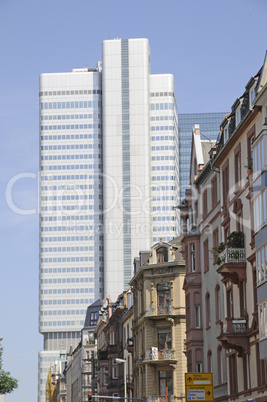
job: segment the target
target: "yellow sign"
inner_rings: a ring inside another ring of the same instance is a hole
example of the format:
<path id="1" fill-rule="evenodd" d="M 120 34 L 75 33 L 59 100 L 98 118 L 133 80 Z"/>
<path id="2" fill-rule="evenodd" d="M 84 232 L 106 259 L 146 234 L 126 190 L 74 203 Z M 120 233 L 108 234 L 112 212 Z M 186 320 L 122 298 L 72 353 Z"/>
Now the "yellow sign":
<path id="1" fill-rule="evenodd" d="M 197 401 L 213 401 L 213 382 L 212 373 L 185 373 L 186 396 L 186 402 Z"/>

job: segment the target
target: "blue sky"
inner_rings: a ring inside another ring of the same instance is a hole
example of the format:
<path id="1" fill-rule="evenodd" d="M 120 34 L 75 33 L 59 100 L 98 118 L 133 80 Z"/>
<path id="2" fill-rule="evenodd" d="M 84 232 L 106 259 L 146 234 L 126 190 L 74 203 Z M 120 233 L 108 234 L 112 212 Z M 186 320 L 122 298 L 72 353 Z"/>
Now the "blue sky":
<path id="1" fill-rule="evenodd" d="M 101 44 L 104 39 L 144 37 L 150 40 L 152 73 L 174 73 L 179 113 L 228 111 L 237 97 L 241 95 L 251 76 L 256 74 L 263 62 L 267 45 L 266 26 L 267 4 L 266 0 L 127 0 L 0 0 L 1 61 L 0 66 L 0 158 L 1 164 L 0 189 L 1 257 L 0 296 L 0 334 L 4 339 L 4 368 L 19 380 L 19 389 L 5 398 L 7 402 L 37 402 L 37 355 L 42 346 L 42 339 L 38 332 L 38 136 L 38 90 L 40 73 L 69 71 L 73 68 L 86 66 L 94 67 L 101 58 Z"/>

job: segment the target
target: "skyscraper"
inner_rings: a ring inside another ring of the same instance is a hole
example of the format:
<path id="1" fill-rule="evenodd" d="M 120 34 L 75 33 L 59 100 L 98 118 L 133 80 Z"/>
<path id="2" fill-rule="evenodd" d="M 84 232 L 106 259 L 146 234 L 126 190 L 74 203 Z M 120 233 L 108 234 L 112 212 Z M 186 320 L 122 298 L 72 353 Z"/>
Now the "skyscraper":
<path id="1" fill-rule="evenodd" d="M 178 153 L 177 120 L 173 75 L 150 75 L 150 52 L 148 39 L 114 40 L 103 41 L 103 69 L 99 63 L 96 69 L 75 69 L 68 73 L 42 74 L 40 80 L 40 275 L 39 330 L 44 336 L 44 349 L 39 355 L 39 402 L 45 399 L 44 387 L 50 362 L 55 360 L 62 345 L 67 351 L 70 346 L 76 347 L 84 321 L 87 306 L 97 299 L 109 295 L 114 300 L 127 286 L 132 274 L 132 261 L 140 249 L 148 249 L 152 243 L 162 238 L 168 241 L 179 234 L 179 220 L 177 214 L 179 177 L 178 172 Z"/>
<path id="2" fill-rule="evenodd" d="M 192 132 L 193 127 L 196 123 L 200 125 L 201 133 L 201 140 L 216 140 L 219 134 L 220 126 L 227 112 L 218 112 L 216 113 L 198 113 L 178 114 L 178 119 L 179 157 L 179 175 L 180 185 L 179 190 L 180 200 L 185 199 L 185 189 L 189 187 L 190 163 L 191 154 Z"/>

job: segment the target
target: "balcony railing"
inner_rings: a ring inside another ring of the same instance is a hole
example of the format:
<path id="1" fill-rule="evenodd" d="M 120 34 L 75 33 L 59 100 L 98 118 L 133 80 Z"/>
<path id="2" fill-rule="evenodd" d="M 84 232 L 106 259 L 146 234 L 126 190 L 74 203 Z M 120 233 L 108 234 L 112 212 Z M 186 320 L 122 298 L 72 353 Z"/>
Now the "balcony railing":
<path id="1" fill-rule="evenodd" d="M 174 313 L 173 312 L 173 307 L 170 305 L 167 305 L 163 306 L 159 306 L 155 308 L 154 307 L 147 310 L 147 315 L 150 316 L 166 315 Z"/>
<path id="2" fill-rule="evenodd" d="M 237 334 L 246 333 L 247 329 L 247 322 L 246 318 L 242 317 L 238 318 L 236 318 L 226 319 L 223 324 L 223 332 L 226 333 L 233 333 Z"/>
<path id="3" fill-rule="evenodd" d="M 157 350 L 159 349 L 155 347 L 151 347 L 146 353 L 146 360 L 169 360 L 174 359 L 174 350 L 167 349 L 163 350 Z"/>
<path id="4" fill-rule="evenodd" d="M 224 251 L 218 255 L 218 265 L 220 266 L 224 264 L 225 263 L 244 263 L 246 262 L 245 249 L 243 248 L 232 248 L 226 247 Z"/>

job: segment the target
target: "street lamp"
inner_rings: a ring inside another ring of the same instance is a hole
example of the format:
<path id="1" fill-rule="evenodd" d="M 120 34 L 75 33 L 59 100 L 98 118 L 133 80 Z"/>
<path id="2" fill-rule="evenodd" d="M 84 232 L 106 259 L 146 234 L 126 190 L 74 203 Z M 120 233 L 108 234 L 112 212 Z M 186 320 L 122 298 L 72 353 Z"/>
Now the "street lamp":
<path id="1" fill-rule="evenodd" d="M 115 358 L 115 362 L 120 364 L 123 363 L 124 365 L 124 401 L 126 402 L 127 392 L 126 375 L 126 360 L 124 359 L 119 358 Z"/>

